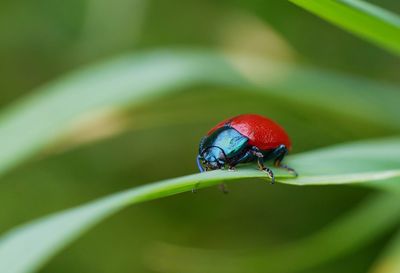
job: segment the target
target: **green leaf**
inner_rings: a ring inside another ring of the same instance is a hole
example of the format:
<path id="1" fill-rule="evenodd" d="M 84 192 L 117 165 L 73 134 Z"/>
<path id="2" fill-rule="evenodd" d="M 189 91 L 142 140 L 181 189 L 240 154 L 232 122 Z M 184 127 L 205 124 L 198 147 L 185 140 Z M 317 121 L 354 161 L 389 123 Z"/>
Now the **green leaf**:
<path id="1" fill-rule="evenodd" d="M 394 237 L 389 243 L 389 245 L 382 255 L 375 264 L 372 268 L 371 273 L 396 273 L 400 272 L 400 232 L 397 232 Z"/>
<path id="2" fill-rule="evenodd" d="M 105 63 L 78 70 L 33 91 L 31 96 L 25 98 L 2 112 L 0 116 L 0 175 L 39 151 L 58 137 L 75 121 L 83 115 L 100 109 L 133 106 L 171 92 L 197 84 L 209 84 L 240 88 L 255 92 L 260 92 L 268 96 L 279 97 L 315 109 L 325 108 L 335 113 L 339 113 L 348 119 L 353 117 L 400 129 L 398 121 L 400 115 L 397 102 L 398 87 L 329 73 L 307 67 L 250 58 L 245 56 L 225 57 L 209 51 L 183 51 L 162 50 L 152 52 L 123 56 Z M 270 67 L 274 68 L 272 73 Z"/>
<path id="3" fill-rule="evenodd" d="M 156 264 L 158 272 L 259 272 L 302 272 L 306 270 L 344 256 L 372 242 L 391 230 L 400 220 L 400 203 L 396 195 L 380 194 L 364 201 L 355 208 L 320 230 L 302 239 L 272 248 L 265 246 L 266 250 L 229 251 L 188 248 L 165 244 L 157 244 L 147 253 L 148 259 L 153 261 L 149 266 Z M 346 238 L 346 240 L 340 240 L 336 238 Z M 290 257 L 290 263 L 287 263 L 288 257 Z"/>
<path id="4" fill-rule="evenodd" d="M 400 55 L 400 17 L 395 14 L 367 2 L 359 0 L 290 0 L 291 2 L 296 4 L 334 24 L 335 24 L 359 36 L 364 38 L 373 43 L 398 55 Z"/>
<path id="5" fill-rule="evenodd" d="M 383 180 L 399 176 L 399 167 L 400 159 L 398 155 L 400 151 L 400 142 L 398 138 L 388 138 L 386 139 L 356 142 L 339 145 L 295 155 L 289 157 L 287 161 L 289 165 L 295 166 L 296 169 L 301 170 L 302 176 L 297 179 L 284 181 L 287 183 L 298 185 L 310 185 L 339 184 L 357 182 L 365 182 L 375 180 Z"/>
<path id="6" fill-rule="evenodd" d="M 124 191 L 81 206 L 43 218 L 13 230 L 4 235 L 0 240 L 0 272 L 17 273 L 33 272 L 47 261 L 61 249 L 97 223 L 127 206 L 136 203 L 164 197 L 198 188 L 208 187 L 226 181 L 231 181 L 246 178 L 264 178 L 267 182 L 265 173 L 259 171 L 253 166 L 241 168 L 237 172 L 223 171 L 215 171 L 191 175 L 159 182 Z M 300 185 L 336 184 L 375 181 L 374 185 L 386 185 L 379 182 L 385 179 L 396 178 L 399 182 L 400 172 L 400 159 L 397 154 L 400 149 L 400 139 L 386 139 L 379 141 L 361 142 L 328 148 L 294 156 L 287 161 L 300 173 L 299 179 L 289 179 L 290 175 L 280 170 L 275 170 L 279 182 Z"/>
<path id="7" fill-rule="evenodd" d="M 200 82 L 215 83 L 240 83 L 240 77 L 230 69 L 223 59 L 213 54 L 171 53 L 167 51 L 121 57 L 109 62 L 78 71 L 70 74 L 33 92 L 33 95 L 4 111 L 0 117 L 0 134 L 2 138 L 0 145 L 0 174 L 37 151 L 62 133 L 71 122 L 86 113 L 101 108 L 119 107 L 139 103 L 162 93 Z"/>

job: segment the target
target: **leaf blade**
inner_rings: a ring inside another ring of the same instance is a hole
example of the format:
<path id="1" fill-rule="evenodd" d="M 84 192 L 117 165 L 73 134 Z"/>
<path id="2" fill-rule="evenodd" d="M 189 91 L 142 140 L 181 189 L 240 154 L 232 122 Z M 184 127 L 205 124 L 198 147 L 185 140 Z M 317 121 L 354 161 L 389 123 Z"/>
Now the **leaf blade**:
<path id="1" fill-rule="evenodd" d="M 135 105 L 158 96 L 197 84 L 209 84 L 221 86 L 244 87 L 249 91 L 262 93 L 267 96 L 275 96 L 311 107 L 324 107 L 329 110 L 383 124 L 400 129 L 397 99 L 399 87 L 330 73 L 302 66 L 243 57 L 253 67 L 262 72 L 261 78 L 254 79 L 236 65 L 236 59 L 209 51 L 184 50 L 180 51 L 168 50 L 159 50 L 145 53 L 123 56 L 101 64 L 88 67 L 69 74 L 32 92 L 31 96 L 2 111 L 0 115 L 0 175 L 32 156 L 61 135 L 67 126 L 86 113 L 104 107 L 123 107 L 127 105 Z M 268 67 L 272 67 L 281 74 L 279 78 L 268 74 Z M 344 106 L 340 108 L 330 103 L 331 99 Z M 353 107 L 346 107 L 349 101 L 354 102 Z"/>
<path id="2" fill-rule="evenodd" d="M 35 153 L 62 133 L 65 126 L 81 115 L 94 109 L 105 107 L 117 107 L 132 103 L 137 104 L 152 97 L 187 85 L 205 81 L 209 83 L 240 83 L 240 77 L 219 57 L 212 54 L 179 54 L 178 58 L 167 51 L 156 51 L 149 54 L 133 55 L 117 58 L 106 63 L 84 69 L 70 74 L 33 92 L 33 95 L 5 110 L 0 117 L 0 133 L 2 137 L 0 159 L 0 173 L 5 171 L 17 164 L 22 160 Z"/>
<path id="3" fill-rule="evenodd" d="M 383 254 L 378 260 L 372 267 L 372 269 L 368 272 L 375 273 L 393 273 L 400 272 L 400 232 L 397 232 L 394 237 L 389 243 L 387 247 L 385 247 Z"/>
<path id="4" fill-rule="evenodd" d="M 372 242 L 392 229 L 399 221 L 400 204 L 396 195 L 384 194 L 377 194 L 364 201 L 360 204 L 317 232 L 293 242 L 271 248 L 252 250 L 243 252 L 239 251 L 209 250 L 183 247 L 165 244 L 159 244 L 154 246 L 149 258 L 153 262 L 148 266 L 152 268 L 153 264 L 157 264 L 157 271 L 162 272 L 256 272 L 264 271 L 273 272 L 302 272 L 325 263 L 346 255 Z M 346 238 L 346 240 L 337 240 L 337 238 Z M 290 256 L 290 263 L 285 262 Z"/>
<path id="5" fill-rule="evenodd" d="M 17 273 L 33 272 L 74 239 L 93 226 L 112 214 L 129 205 L 188 191 L 196 187 L 200 188 L 212 186 L 224 181 L 231 181 L 246 178 L 262 178 L 266 179 L 266 175 L 255 168 L 245 167 L 236 172 L 224 171 L 215 171 L 191 175 L 150 184 L 111 195 L 85 205 L 49 216 L 9 232 L 0 238 L 0 272 Z M 386 164 L 375 165 L 375 173 L 371 175 L 369 181 L 375 181 L 381 179 L 388 179 L 386 167 L 395 164 L 400 167 L 400 159 L 396 153 L 386 154 L 385 150 L 399 151 L 400 139 L 390 139 L 375 142 L 370 141 L 353 143 L 355 149 L 351 150 L 351 144 L 337 146 L 294 156 L 289 160 L 295 168 L 299 167 L 298 172 L 309 175 L 314 173 L 316 177 L 320 176 L 320 171 L 314 165 L 326 172 L 325 168 L 331 166 L 332 160 L 343 160 L 342 156 L 346 154 L 357 159 L 357 152 L 364 150 L 362 155 L 366 159 L 378 156 L 376 148 L 377 146 L 382 148 L 380 156 L 387 159 Z M 344 179 L 340 180 L 341 183 L 352 183 L 365 180 L 365 173 L 356 180 L 355 177 L 363 168 L 369 170 L 375 164 L 373 160 L 364 160 L 364 166 L 360 160 L 356 165 L 349 166 L 356 169 L 354 174 L 348 173 L 352 168 L 343 168 L 331 169 L 331 174 L 333 178 L 344 174 Z M 317 181 L 311 180 L 306 184 L 303 179 L 296 183 L 296 179 L 288 180 L 288 174 L 275 170 L 279 182 L 300 185 L 318 185 Z M 400 168 L 390 175 L 399 182 Z M 386 184 L 374 183 L 374 185 L 385 188 Z M 384 142 L 388 143 L 386 147 L 382 147 Z M 382 177 L 375 174 L 383 172 Z M 28 249 L 26 242 L 30 242 Z M 300 165 L 303 161 L 308 163 Z M 346 158 L 351 162 L 351 158 Z"/>
<path id="6" fill-rule="evenodd" d="M 289 0 L 293 3 L 321 17 L 326 20 L 343 28 L 377 45 L 398 55 L 400 55 L 400 17 L 395 14 L 366 2 L 359 0 Z"/>

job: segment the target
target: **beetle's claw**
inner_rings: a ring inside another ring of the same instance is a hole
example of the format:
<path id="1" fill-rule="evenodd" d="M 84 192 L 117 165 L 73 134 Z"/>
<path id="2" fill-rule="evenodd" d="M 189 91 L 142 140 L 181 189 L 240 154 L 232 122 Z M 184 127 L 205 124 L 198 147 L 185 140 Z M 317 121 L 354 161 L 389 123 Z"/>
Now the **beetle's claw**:
<path id="1" fill-rule="evenodd" d="M 199 182 L 195 184 L 192 189 L 192 193 L 197 193 L 198 189 L 198 187 L 200 183 Z"/>
<path id="2" fill-rule="evenodd" d="M 295 169 L 289 168 L 288 167 L 288 172 L 291 173 L 294 177 L 298 177 L 298 175 L 297 171 L 293 170 Z"/>
<path id="3" fill-rule="evenodd" d="M 226 184 L 222 183 L 223 184 L 219 184 L 219 187 L 221 191 L 225 194 L 228 194 L 229 193 L 229 189 L 228 191 Z"/>
<path id="4" fill-rule="evenodd" d="M 298 177 L 298 173 L 295 171 L 296 170 L 284 164 L 279 164 L 277 167 L 285 169 L 291 174 L 295 177 Z"/>
<path id="5" fill-rule="evenodd" d="M 271 180 L 271 184 L 275 184 L 275 177 L 271 169 L 270 169 L 266 167 L 262 168 L 262 171 L 267 173 L 269 177 Z"/>

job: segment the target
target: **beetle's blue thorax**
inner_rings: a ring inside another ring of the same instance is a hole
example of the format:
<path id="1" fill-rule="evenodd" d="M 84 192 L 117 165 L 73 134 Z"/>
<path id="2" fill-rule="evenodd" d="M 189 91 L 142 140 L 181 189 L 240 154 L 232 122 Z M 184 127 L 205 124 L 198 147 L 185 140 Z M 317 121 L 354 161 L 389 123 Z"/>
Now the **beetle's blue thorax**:
<path id="1" fill-rule="evenodd" d="M 208 162 L 219 161 L 220 165 L 221 164 L 227 161 L 226 160 L 235 156 L 242 152 L 243 149 L 247 146 L 248 138 L 244 136 L 234 129 L 229 127 L 222 127 L 217 130 L 207 137 L 204 140 L 201 144 L 200 151 L 201 156 Z"/>

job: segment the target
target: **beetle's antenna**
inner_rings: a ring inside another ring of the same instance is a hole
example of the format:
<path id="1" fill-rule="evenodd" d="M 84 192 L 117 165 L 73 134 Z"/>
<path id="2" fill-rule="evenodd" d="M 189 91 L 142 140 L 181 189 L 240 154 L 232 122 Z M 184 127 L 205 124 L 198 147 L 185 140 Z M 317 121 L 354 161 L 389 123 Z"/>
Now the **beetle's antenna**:
<path id="1" fill-rule="evenodd" d="M 198 155 L 196 161 L 197 161 L 197 165 L 199 169 L 200 172 L 204 172 L 204 169 L 200 161 L 200 155 Z"/>

